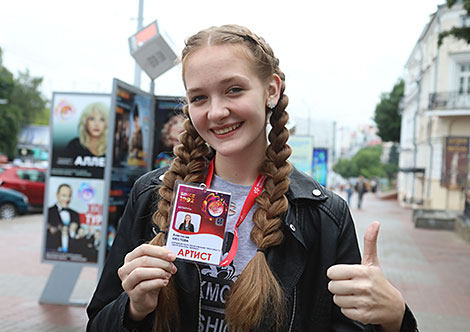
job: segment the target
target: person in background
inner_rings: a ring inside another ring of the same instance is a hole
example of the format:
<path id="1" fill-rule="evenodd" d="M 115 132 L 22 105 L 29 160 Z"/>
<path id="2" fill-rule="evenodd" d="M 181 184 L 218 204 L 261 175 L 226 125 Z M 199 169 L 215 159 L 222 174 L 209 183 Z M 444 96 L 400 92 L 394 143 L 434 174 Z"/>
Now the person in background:
<path id="1" fill-rule="evenodd" d="M 357 207 L 359 209 L 361 209 L 364 194 L 368 191 L 367 188 L 366 181 L 365 183 L 364 178 L 361 174 L 356 184 L 355 185 L 355 191 L 356 191 L 358 196 Z"/>
<path id="2" fill-rule="evenodd" d="M 349 181 L 346 185 L 345 191 L 347 196 L 347 201 L 349 207 L 350 205 L 351 199 L 353 191 L 353 190 L 352 186 L 350 182 Z"/>

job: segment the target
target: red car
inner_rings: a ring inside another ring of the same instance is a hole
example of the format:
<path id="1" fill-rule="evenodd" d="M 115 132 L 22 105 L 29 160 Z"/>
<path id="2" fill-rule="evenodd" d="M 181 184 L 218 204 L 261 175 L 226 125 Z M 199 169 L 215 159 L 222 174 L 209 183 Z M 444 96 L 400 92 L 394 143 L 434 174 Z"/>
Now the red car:
<path id="1" fill-rule="evenodd" d="M 7 167 L 4 166 L 0 168 L 0 186 L 18 191 L 22 193 L 28 197 L 29 204 L 34 207 L 42 207 L 44 202 L 45 181 L 46 173 L 45 169 L 30 167 L 21 167 L 17 166 Z"/>

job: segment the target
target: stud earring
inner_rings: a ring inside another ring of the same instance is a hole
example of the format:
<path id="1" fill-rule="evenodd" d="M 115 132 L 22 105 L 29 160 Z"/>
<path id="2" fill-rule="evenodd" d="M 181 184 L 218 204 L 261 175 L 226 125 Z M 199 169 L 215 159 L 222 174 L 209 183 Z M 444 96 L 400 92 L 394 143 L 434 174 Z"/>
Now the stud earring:
<path id="1" fill-rule="evenodd" d="M 275 106 L 275 105 L 274 101 L 270 100 L 267 105 L 267 106 L 269 109 L 273 109 Z"/>

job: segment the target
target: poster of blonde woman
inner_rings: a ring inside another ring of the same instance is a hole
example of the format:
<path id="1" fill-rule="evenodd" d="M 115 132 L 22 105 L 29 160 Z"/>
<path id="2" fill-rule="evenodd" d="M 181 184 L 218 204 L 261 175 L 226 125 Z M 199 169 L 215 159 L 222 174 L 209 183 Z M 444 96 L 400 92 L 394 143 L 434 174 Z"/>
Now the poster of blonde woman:
<path id="1" fill-rule="evenodd" d="M 105 156 L 107 147 L 108 125 L 110 102 L 110 95 L 102 94 L 58 93 L 54 93 L 51 120 L 52 153 L 51 164 L 51 175 L 55 176 L 78 177 L 103 179 L 106 160 Z"/>

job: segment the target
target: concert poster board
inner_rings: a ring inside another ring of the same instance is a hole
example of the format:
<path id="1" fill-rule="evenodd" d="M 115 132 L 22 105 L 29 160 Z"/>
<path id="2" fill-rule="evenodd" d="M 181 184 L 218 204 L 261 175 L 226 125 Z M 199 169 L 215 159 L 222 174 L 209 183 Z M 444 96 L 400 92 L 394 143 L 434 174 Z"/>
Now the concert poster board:
<path id="1" fill-rule="evenodd" d="M 98 261 L 97 256 L 99 249 L 103 217 L 104 189 L 104 176 L 108 135 L 108 124 L 110 100 L 110 94 L 54 92 L 52 100 L 50 122 L 50 145 L 49 168 L 47 173 L 43 213 L 44 217 L 44 223 L 42 253 L 41 257 L 42 261 L 87 264 L 95 265 Z"/>
<path id="2" fill-rule="evenodd" d="M 105 192 L 104 219 L 106 223 L 106 230 L 101 237 L 106 248 L 100 254 L 99 260 L 103 262 L 113 242 L 118 228 L 119 220 L 123 213 L 131 188 L 136 180 L 151 169 L 151 163 L 153 144 L 153 117 L 154 99 L 152 95 L 143 91 L 120 80 L 114 78 L 111 99 L 111 115 L 109 121 L 110 130 L 107 138 L 111 142 L 108 146 L 107 156 L 108 156 L 105 175 Z"/>
<path id="3" fill-rule="evenodd" d="M 312 166 L 313 172 L 313 178 L 322 185 L 326 186 L 327 182 L 328 168 L 328 149 L 324 148 L 314 148 L 313 153 L 313 162 Z"/>
<path id="4" fill-rule="evenodd" d="M 312 174 L 312 161 L 313 141 L 313 137 L 309 136 L 303 136 L 291 135 L 288 140 L 288 143 L 292 150 L 292 153 L 288 160 L 299 170 L 311 176 Z"/>
<path id="5" fill-rule="evenodd" d="M 169 96 L 155 96 L 115 78 L 113 82 L 113 90 L 111 96 L 111 114 L 109 124 L 111 129 L 108 134 L 110 143 L 108 147 L 108 154 L 105 176 L 105 193 L 104 218 L 106 225 L 106 231 L 102 235 L 102 241 L 106 244 L 105 249 L 100 254 L 99 260 L 103 263 L 112 245 L 131 190 L 136 180 L 145 173 L 153 169 L 166 166 L 173 157 L 172 151 L 174 145 L 179 144 L 175 139 L 182 130 L 182 98 Z M 136 127 L 133 122 L 134 118 L 135 105 L 137 105 L 142 136 L 142 151 L 135 153 L 131 156 L 131 139 Z"/>
<path id="6" fill-rule="evenodd" d="M 182 97 L 164 96 L 156 96 L 155 99 L 155 124 L 154 122 L 155 133 L 153 157 L 153 168 L 156 169 L 163 167 L 168 166 L 174 156 L 173 153 L 173 149 L 179 142 L 178 137 L 184 129 L 183 125 L 185 118 L 183 114 L 183 110 L 184 101 Z"/>

